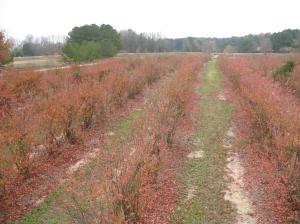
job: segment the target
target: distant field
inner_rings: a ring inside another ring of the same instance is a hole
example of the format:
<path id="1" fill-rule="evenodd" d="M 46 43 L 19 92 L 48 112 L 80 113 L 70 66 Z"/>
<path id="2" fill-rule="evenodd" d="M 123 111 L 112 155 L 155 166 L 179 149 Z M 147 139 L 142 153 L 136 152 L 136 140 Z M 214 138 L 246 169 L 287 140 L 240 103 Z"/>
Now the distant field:
<path id="1" fill-rule="evenodd" d="M 44 68 L 48 68 L 61 67 L 66 65 L 67 64 L 62 61 L 62 59 L 60 55 L 53 55 L 49 56 L 37 56 L 19 57 L 15 57 L 13 62 L 9 64 L 8 63 L 8 67 L 11 67 L 19 69 L 28 68 L 39 68 L 43 69 Z M 158 53 L 120 53 L 115 57 L 124 57 L 137 56 L 158 55 Z M 164 55 L 171 54 L 173 53 L 159 53 L 159 55 Z M 96 64 L 97 61 L 92 62 Z M 186 54 L 184 53 L 179 53 L 182 54 Z M 102 58 L 101 61 L 103 60 Z"/>
<path id="2" fill-rule="evenodd" d="M 9 64 L 8 63 L 8 67 L 11 67 L 19 69 L 28 68 L 38 68 L 36 69 L 51 68 L 64 66 L 67 64 L 62 61 L 62 59 L 60 55 L 51 55 L 49 56 L 37 56 L 19 57 L 15 57 L 13 62 Z M 141 54 L 135 53 L 121 53 L 116 56 L 118 57 L 124 57 L 142 55 L 155 55 L 155 53 L 139 53 Z"/>
<path id="3" fill-rule="evenodd" d="M 39 56 L 19 57 L 15 57 L 13 62 L 8 65 L 8 67 L 11 67 L 19 69 L 26 68 L 50 68 L 59 67 L 67 65 L 67 64 L 63 62 L 61 56 L 59 55 L 52 55 L 50 56 Z M 290 57 L 298 54 L 286 54 L 270 53 L 266 54 L 260 53 L 231 53 L 233 54 L 228 54 L 226 55 L 237 56 L 257 56 L 262 55 Z M 167 55 L 174 54 L 174 52 L 163 52 L 159 53 L 120 53 L 115 56 L 116 57 L 124 57 L 139 56 L 160 55 Z M 190 55 L 197 54 L 200 52 L 176 52 L 176 54 L 188 54 Z M 92 62 L 96 64 L 97 61 Z M 101 61 L 104 59 L 100 59 Z"/>
<path id="4" fill-rule="evenodd" d="M 63 61 L 61 60 L 61 56 L 59 55 L 52 55 L 50 56 L 42 56 L 22 57 L 15 57 L 14 60 L 9 66 L 16 68 L 27 68 L 31 67 L 38 68 L 47 68 L 60 66 L 64 65 Z"/>

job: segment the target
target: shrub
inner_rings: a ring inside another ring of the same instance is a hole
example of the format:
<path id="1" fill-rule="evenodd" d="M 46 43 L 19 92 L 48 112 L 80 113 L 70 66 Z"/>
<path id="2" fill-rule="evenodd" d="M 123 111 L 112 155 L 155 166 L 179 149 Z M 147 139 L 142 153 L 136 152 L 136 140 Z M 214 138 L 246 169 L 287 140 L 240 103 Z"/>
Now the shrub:
<path id="1" fill-rule="evenodd" d="M 12 47 L 12 42 L 9 40 L 5 38 L 5 34 L 2 32 L 0 32 L 0 68 L 3 65 L 8 63 L 13 60 L 13 58 L 10 52 L 10 51 Z"/>
<path id="2" fill-rule="evenodd" d="M 6 187 L 8 180 L 11 176 L 11 172 L 12 168 L 9 160 L 8 159 L 7 153 L 5 150 L 5 149 L 2 144 L 4 143 L 0 143 L 0 199 L 5 193 Z M 0 136 L 2 139 L 3 137 L 4 136 Z"/>
<path id="3" fill-rule="evenodd" d="M 224 75 L 228 77 L 232 76 L 236 76 L 238 81 L 237 85 L 240 87 L 237 92 L 239 107 L 238 111 L 242 116 L 243 122 L 242 129 L 247 137 L 251 139 L 251 143 L 259 145 L 260 152 L 266 159 L 262 161 L 265 163 L 269 162 L 277 171 L 286 185 L 292 189 L 290 193 L 293 194 L 298 187 L 296 181 L 299 180 L 299 162 L 300 150 L 299 135 L 300 131 L 299 126 L 299 116 L 300 108 L 298 100 L 290 92 L 286 87 L 277 82 L 274 82 L 271 77 L 265 76 L 263 71 L 257 70 L 254 71 L 247 61 L 247 58 L 238 57 L 234 58 L 220 57 L 219 65 Z M 278 74 L 284 74 L 292 70 L 294 63 L 288 63 L 280 68 Z"/>
<path id="4" fill-rule="evenodd" d="M 73 65 L 71 68 L 72 74 L 73 80 L 74 78 L 75 83 L 79 84 L 82 80 L 82 73 L 80 68 L 81 67 L 77 65 Z"/>
<path id="5" fill-rule="evenodd" d="M 62 50 L 63 54 L 64 52 L 64 56 L 67 60 L 80 61 L 91 61 L 97 59 L 101 57 L 101 47 L 100 43 L 92 41 L 83 41 L 81 44 L 77 43 L 67 43 Z"/>
<path id="6" fill-rule="evenodd" d="M 113 41 L 106 39 L 101 41 L 101 46 L 100 48 L 101 56 L 106 57 L 111 57 L 117 54 L 118 51 L 117 46 L 114 45 Z"/>
<path id="7" fill-rule="evenodd" d="M 290 80 L 289 82 L 290 88 L 294 91 L 295 91 L 296 96 L 299 98 L 300 98 L 300 65 L 296 66 L 295 67 L 295 68 L 290 76 Z"/>
<path id="8" fill-rule="evenodd" d="M 23 101 L 28 99 L 31 100 L 42 92 L 42 90 L 40 87 L 40 83 L 41 73 L 36 72 L 32 70 L 24 70 L 26 71 L 16 72 L 13 73 L 8 76 L 8 80 L 11 91 L 15 96 L 15 98 L 19 101 Z"/>
<path id="9" fill-rule="evenodd" d="M 6 116 L 11 115 L 11 98 L 10 98 L 7 96 L 0 96 L 0 114 L 1 118 Z"/>
<path id="10" fill-rule="evenodd" d="M 43 136 L 46 143 L 47 150 L 49 155 L 52 155 L 56 149 L 60 147 L 64 141 L 66 141 L 71 144 L 75 144 L 78 143 L 79 137 L 79 132 L 78 127 L 80 126 L 79 123 L 78 112 L 79 114 L 79 103 L 75 96 L 76 96 L 72 90 L 68 90 L 58 94 L 51 97 L 42 103 L 43 112 L 42 110 L 42 117 L 40 121 L 40 125 Z"/>
<path id="11" fill-rule="evenodd" d="M 70 144 L 74 144 L 78 141 L 77 137 L 78 137 L 76 133 L 78 122 L 77 118 L 79 109 L 77 100 L 71 95 L 67 93 L 63 93 L 63 94 L 59 96 L 59 99 L 55 99 L 59 102 L 59 108 L 58 119 L 61 126 L 62 127 L 63 135 Z"/>
<path id="12" fill-rule="evenodd" d="M 128 96 L 128 89 L 130 85 L 128 76 L 124 74 L 122 74 L 115 77 L 110 76 L 105 80 L 107 83 L 107 88 L 109 96 L 109 102 L 113 105 L 117 106 L 118 107 L 122 106 Z"/>
<path id="13" fill-rule="evenodd" d="M 88 118 L 92 117 L 91 113 L 95 99 L 97 104 L 105 101 L 105 109 L 108 113 L 115 105 L 115 101 L 124 102 L 132 95 L 142 90 L 148 83 L 147 78 L 153 75 L 159 78 L 173 67 L 176 61 L 178 70 L 175 74 L 164 80 L 164 84 L 159 85 L 150 102 L 145 105 L 145 112 L 132 123 L 127 133 L 114 140 L 108 150 L 101 151 L 101 157 L 99 157 L 95 166 L 91 171 L 88 181 L 83 181 L 79 178 L 72 183 L 68 189 L 73 195 L 64 201 L 67 205 L 67 210 L 71 212 L 72 219 L 78 220 L 75 222 L 93 222 L 90 220 L 100 220 L 106 223 L 136 223 L 141 222 L 142 213 L 146 206 L 148 201 L 143 200 L 143 195 L 157 179 L 164 151 L 170 149 L 178 127 L 190 112 L 191 97 L 195 94 L 193 87 L 202 65 L 207 58 L 182 56 L 179 62 L 173 59 L 164 64 L 157 62 L 152 65 L 158 68 L 153 68 L 143 61 L 137 60 L 130 65 L 129 73 L 125 72 L 115 78 L 110 75 L 104 77 L 101 82 L 105 88 L 104 92 L 94 91 L 97 85 L 79 89 L 79 93 L 83 100 L 80 104 L 83 108 L 79 113 L 84 119 L 86 112 Z M 97 97 L 101 95 L 101 101 Z M 83 174 L 85 179 L 87 174 Z"/>
<path id="14" fill-rule="evenodd" d="M 79 97 L 80 103 L 79 110 L 78 114 L 79 120 L 82 125 L 83 129 L 88 129 L 92 127 L 93 120 L 96 115 L 98 109 L 98 115 L 102 113 L 103 111 L 101 107 L 101 106 L 97 108 L 97 101 L 99 101 L 98 105 L 102 104 L 101 103 L 100 101 L 102 100 L 101 97 L 97 96 L 97 89 L 94 87 L 88 87 L 84 88 L 81 88 L 81 89 L 79 93 L 80 99 Z"/>
<path id="15" fill-rule="evenodd" d="M 123 217 L 124 222 L 135 223 L 140 221 L 143 202 L 141 200 L 141 195 L 148 185 L 156 181 L 157 174 L 161 159 L 160 159 L 162 150 L 166 148 L 166 145 L 170 145 L 173 141 L 175 133 L 180 122 L 189 111 L 187 105 L 189 104 L 191 97 L 194 93 L 191 87 L 194 82 L 201 68 L 201 64 L 199 65 L 198 57 L 184 59 L 179 70 L 172 79 L 165 84 L 167 85 L 162 85 L 155 95 L 157 96 L 152 103 L 148 104 L 145 114 L 138 121 L 133 124 L 134 131 L 131 137 L 133 141 L 126 144 L 112 154 L 114 163 L 109 162 L 108 170 L 110 170 L 107 182 L 111 197 L 106 199 L 112 203 L 111 209 L 117 217 Z"/>
<path id="16" fill-rule="evenodd" d="M 10 118 L 9 122 L 4 130 L 2 130 L 3 136 L 2 147 L 5 147 L 0 151 L 4 151 L 4 155 L 7 155 L 6 159 L 12 162 L 16 167 L 20 175 L 21 175 L 25 178 L 28 178 L 30 174 L 30 170 L 32 165 L 33 159 L 32 153 L 33 147 L 33 126 L 30 120 L 31 120 L 30 116 L 32 115 L 32 109 L 26 108 L 19 111 Z"/>
<path id="17" fill-rule="evenodd" d="M 42 113 L 42 115 L 40 123 L 41 131 L 43 134 L 44 139 L 43 137 L 44 144 L 46 144 L 47 151 L 49 156 L 53 155 L 56 150 L 60 145 L 61 147 L 62 139 L 63 141 L 62 136 L 63 132 L 60 120 L 60 110 L 59 105 L 56 100 L 57 99 L 51 98 L 45 101 L 43 106 L 44 110 Z"/>
<path id="18" fill-rule="evenodd" d="M 286 63 L 276 70 L 276 71 L 273 75 L 273 79 L 276 80 L 285 79 L 285 81 L 293 70 L 295 66 L 295 62 L 290 60 L 286 62 Z"/>
<path id="19" fill-rule="evenodd" d="M 139 196 L 145 186 L 150 182 L 155 180 L 160 158 L 160 152 L 167 145 L 166 141 L 172 142 L 179 123 L 186 114 L 186 104 L 192 91 L 189 87 L 200 69 L 201 59 L 197 57 L 167 55 L 159 57 L 152 56 L 109 59 L 89 66 L 73 66 L 69 68 L 51 70 L 43 72 L 38 72 L 30 70 L 22 71 L 8 70 L 0 80 L 0 90 L 1 100 L 0 110 L 1 114 L 0 121 L 0 185 L 4 186 L 9 182 L 14 180 L 16 172 L 25 177 L 29 177 L 34 164 L 38 165 L 41 163 L 32 163 L 38 160 L 47 163 L 43 147 L 47 150 L 50 157 L 64 147 L 66 142 L 72 144 L 80 143 L 81 136 L 86 133 L 92 133 L 91 128 L 97 123 L 110 121 L 112 112 L 123 105 L 129 98 L 133 97 L 155 81 L 163 77 L 175 68 L 181 71 L 165 79 L 171 80 L 164 90 L 156 94 L 161 95 L 157 101 L 159 110 L 155 112 L 155 104 L 150 104 L 148 111 L 151 116 L 141 120 L 141 124 L 137 125 L 137 133 L 129 138 L 131 145 L 120 145 L 127 152 L 131 149 L 125 147 L 136 147 L 140 153 L 137 153 L 137 157 L 121 157 L 119 162 L 125 162 L 124 174 L 118 189 L 124 194 L 123 198 L 115 198 L 111 201 L 115 206 L 119 204 L 117 213 L 123 214 L 123 209 L 128 220 L 138 220 L 140 204 Z M 109 212 L 114 210 L 111 206 Z"/>

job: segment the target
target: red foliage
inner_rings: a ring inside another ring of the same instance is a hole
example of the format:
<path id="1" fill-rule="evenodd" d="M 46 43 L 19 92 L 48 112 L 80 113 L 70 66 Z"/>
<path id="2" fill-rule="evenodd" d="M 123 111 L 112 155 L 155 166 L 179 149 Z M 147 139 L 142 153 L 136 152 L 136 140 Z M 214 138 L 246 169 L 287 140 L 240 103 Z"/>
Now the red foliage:
<path id="1" fill-rule="evenodd" d="M 41 93 L 42 90 L 41 90 L 39 86 L 40 84 L 41 73 L 34 72 L 33 70 L 27 70 L 20 72 L 22 73 L 16 72 L 16 73 L 12 71 L 7 78 L 8 83 L 9 87 L 10 85 L 11 91 L 15 96 L 18 101 L 23 101 L 27 99 L 31 100 L 36 96 Z"/>
<path id="2" fill-rule="evenodd" d="M 134 132 L 130 142 L 115 151 L 112 157 L 114 162 L 107 167 L 109 175 L 107 185 L 109 196 L 107 200 L 111 203 L 112 212 L 118 221 L 122 220 L 127 223 L 146 222 L 141 216 L 147 217 L 145 211 L 151 209 L 148 204 L 151 199 L 142 195 L 149 194 L 150 186 L 158 182 L 158 168 L 161 164 L 165 150 L 170 149 L 177 128 L 180 123 L 190 112 L 187 107 L 193 94 L 195 93 L 192 87 L 205 59 L 196 57 L 188 57 L 184 58 L 178 67 L 174 77 L 157 90 L 156 97 L 147 107 L 144 116 L 134 124 Z M 170 215 L 171 209 L 166 205 L 161 209 L 166 209 L 165 215 Z M 164 201 L 170 203 L 174 206 L 173 200 Z"/>
<path id="3" fill-rule="evenodd" d="M 180 76 L 194 76 L 189 73 L 196 73 L 205 59 L 196 57 L 168 55 L 169 56 L 148 56 L 105 60 L 97 64 L 82 66 L 74 66 L 67 68 L 44 71 L 26 70 L 7 70 L 0 80 L 0 123 L 0 181 L 1 189 L 0 193 L 2 197 L 6 186 L 11 190 L 15 183 L 22 185 L 19 178 L 34 178 L 32 175 L 41 170 L 39 166 L 47 164 L 56 155 L 58 159 L 60 153 L 65 157 L 67 153 L 61 151 L 65 148 L 70 148 L 70 144 L 75 144 L 85 141 L 86 134 L 94 127 L 98 128 L 109 119 L 111 113 L 122 106 L 129 99 L 140 93 L 144 88 L 160 78 L 177 70 L 187 74 L 176 74 L 177 79 L 185 85 L 170 84 L 169 91 L 162 91 L 162 96 L 169 99 L 160 100 L 162 104 L 158 107 L 165 107 L 176 108 L 167 110 L 170 116 L 166 130 L 171 130 L 169 140 L 173 137 L 176 127 L 172 119 L 177 122 L 185 115 L 185 103 L 191 90 L 187 87 L 193 78 L 180 78 Z M 158 150 L 162 148 L 162 141 L 166 141 L 165 133 L 154 134 L 157 124 L 157 120 L 154 127 L 149 129 L 141 123 L 141 127 L 139 135 L 143 136 L 144 141 L 134 143 L 141 153 L 144 148 L 146 153 L 142 153 L 144 162 L 137 160 L 127 163 L 128 168 L 125 174 L 126 179 L 120 182 L 122 193 L 128 198 L 120 201 L 126 206 L 131 203 L 132 193 L 134 188 L 131 184 L 136 182 L 140 175 L 144 177 L 137 186 L 142 186 L 152 179 L 159 161 L 157 156 Z M 140 163 L 144 164 L 141 168 L 137 169 Z M 73 147 L 70 153 L 75 153 Z M 159 106 L 151 104 L 153 108 Z M 172 88 L 176 88 L 172 94 Z M 176 98 L 181 99 L 177 103 Z M 9 197 L 5 197 L 7 202 Z"/>
<path id="4" fill-rule="evenodd" d="M 260 162 L 269 165 L 263 166 L 271 169 L 265 172 L 275 173 L 290 191 L 290 197 L 293 197 L 294 202 L 298 200 L 294 197 L 299 190 L 300 146 L 300 132 L 299 121 L 300 107 L 299 102 L 292 93 L 278 82 L 274 82 L 271 76 L 266 75 L 266 71 L 270 71 L 258 67 L 254 68 L 251 64 L 251 58 L 243 57 L 238 57 L 230 58 L 222 55 L 219 60 L 219 66 L 224 74 L 231 83 L 238 97 L 238 115 L 242 120 L 241 130 L 243 130 L 244 136 L 253 146 L 253 150 L 259 148 L 260 150 L 254 152 L 259 154 L 261 158 Z M 255 144 L 260 147 L 254 147 Z M 292 198 L 286 198 L 287 201 Z"/>
<path id="5" fill-rule="evenodd" d="M 0 30 L 0 65 L 3 64 L 4 64 L 9 61 L 10 57 L 10 51 L 12 47 L 12 42 L 9 40 L 5 38 L 4 32 L 1 32 Z"/>
<path id="6" fill-rule="evenodd" d="M 166 162 L 171 158 L 165 158 L 173 149 L 172 142 L 180 124 L 189 116 L 191 112 L 189 108 L 191 102 L 192 96 L 196 94 L 194 90 L 194 84 L 206 57 L 190 56 L 183 56 L 177 66 L 175 73 L 160 86 L 151 98 L 151 100 L 146 106 L 144 114 L 132 124 L 132 133 L 122 137 L 120 141 L 116 148 L 111 148 L 107 152 L 103 152 L 99 160 L 98 164 L 101 168 L 94 169 L 90 182 L 84 183 L 91 189 L 87 194 L 83 194 L 81 188 L 73 187 L 81 184 L 74 181 L 69 190 L 78 201 L 88 201 L 86 205 L 88 208 L 86 214 L 80 214 L 75 203 L 71 200 L 67 204 L 77 211 L 73 218 L 80 222 L 93 222 L 93 220 L 101 220 L 102 222 L 125 223 L 147 223 L 146 217 L 152 217 L 147 221 L 151 222 L 155 216 L 162 218 L 160 212 L 169 216 L 175 206 L 176 198 L 167 198 L 168 196 L 172 197 L 176 195 L 174 191 L 168 191 L 165 186 L 175 187 L 174 175 L 169 173 L 171 167 L 166 167 L 163 175 L 159 175 L 159 168 L 163 164 L 169 166 L 174 165 L 176 160 Z M 159 197 L 156 193 L 160 193 L 164 204 L 153 204 L 153 198 L 149 197 L 149 193 L 154 197 Z M 106 206 L 100 207 L 94 198 L 98 198 Z M 171 155 L 178 160 L 178 156 L 183 152 L 178 151 Z M 162 223 L 171 217 L 163 217 L 158 223 Z M 159 191 L 153 193 L 150 187 L 155 186 Z M 158 177 L 164 177 L 168 179 L 158 179 Z M 104 170 L 100 175 L 99 170 Z"/>
<path id="7" fill-rule="evenodd" d="M 1 150 L 4 162 L 13 161 L 9 165 L 13 171 L 15 164 L 18 172 L 24 176 L 29 176 L 30 162 L 30 157 L 43 157 L 40 151 L 46 148 L 49 156 L 62 146 L 63 141 L 73 145 L 80 140 L 86 129 L 90 129 L 94 124 L 103 122 L 107 114 L 124 104 L 128 98 L 137 94 L 147 85 L 164 75 L 175 62 L 177 57 L 171 56 L 161 58 L 151 57 L 132 59 L 115 59 L 105 60 L 101 63 L 82 66 L 72 66 L 68 68 L 51 70 L 44 72 L 40 72 L 32 70 L 8 70 L 0 81 L 0 116 Z M 158 73 L 153 74 L 153 66 Z M 8 175 L 1 173 L 1 178 Z M 147 60 L 151 61 L 151 66 L 148 65 Z"/>
<path id="8" fill-rule="evenodd" d="M 152 56 L 141 58 L 110 59 L 96 64 L 84 66 L 75 66 L 68 68 L 51 70 L 44 72 L 40 72 L 32 70 L 8 70 L 0 81 L 0 154 L 0 184 L 1 190 L 0 195 L 4 195 L 4 189 L 20 177 L 30 178 L 36 165 L 42 164 L 36 161 L 47 161 L 49 156 L 56 155 L 68 144 L 76 144 L 81 142 L 93 127 L 97 124 L 97 128 L 101 128 L 101 124 L 107 120 L 111 112 L 122 106 L 126 101 L 142 91 L 145 87 L 166 74 L 175 67 L 182 57 L 174 56 L 164 56 L 160 57 Z"/>
<path id="9" fill-rule="evenodd" d="M 279 80 L 284 87 L 290 89 L 296 96 L 300 97 L 300 58 L 299 54 L 290 54 L 288 55 L 258 55 L 244 56 L 240 56 L 240 58 L 243 58 L 247 59 L 248 64 L 248 68 L 253 72 L 258 72 L 265 76 L 272 77 L 275 72 L 283 65 L 288 61 L 292 61 L 295 63 L 295 67 L 291 73 L 287 77 L 280 79 Z"/>

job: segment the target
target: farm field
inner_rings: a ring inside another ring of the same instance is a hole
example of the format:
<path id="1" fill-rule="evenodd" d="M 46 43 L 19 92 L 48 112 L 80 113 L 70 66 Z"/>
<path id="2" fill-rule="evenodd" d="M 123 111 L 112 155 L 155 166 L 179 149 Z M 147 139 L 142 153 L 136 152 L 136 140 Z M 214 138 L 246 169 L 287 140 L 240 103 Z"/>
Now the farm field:
<path id="1" fill-rule="evenodd" d="M 49 193 L 49 188 L 59 185 L 64 177 L 52 179 L 50 174 L 56 177 L 64 174 L 68 167 L 82 156 L 89 153 L 86 148 L 90 149 L 105 135 L 104 130 L 108 129 L 115 119 L 119 118 L 138 101 L 144 101 L 135 98 L 147 87 L 161 79 L 171 79 L 168 77 L 178 73 L 182 83 L 191 81 L 189 77 L 198 73 L 207 57 L 203 55 L 169 55 L 167 56 L 158 56 L 119 58 L 104 61 L 97 65 L 85 67 L 74 66 L 68 69 L 58 70 L 49 70 L 44 72 L 31 70 L 10 70 L 1 78 L 1 152 L 1 165 L 1 190 L 3 201 L 2 206 L 11 211 L 11 213 L 3 212 L 4 220 L 12 215 L 17 216 L 24 212 L 21 210 L 34 205 L 36 199 Z M 170 101 L 165 102 L 166 108 L 161 105 L 154 105 L 158 107 L 162 107 L 161 116 L 165 113 L 175 113 L 166 124 L 163 131 L 167 132 L 167 140 L 171 141 L 178 122 L 184 113 L 186 97 L 183 93 L 183 101 L 177 107 L 174 96 L 182 97 L 176 91 L 163 93 L 170 97 Z M 175 104 L 175 112 L 168 108 L 168 103 Z M 178 85 L 179 83 L 170 81 L 170 85 Z M 186 78 L 180 76 L 187 71 Z M 33 192 L 29 199 L 25 198 Z M 20 198 L 15 196 L 21 193 Z"/>
<path id="2" fill-rule="evenodd" d="M 60 55 L 52 55 L 48 56 L 35 56 L 19 57 L 15 57 L 13 62 L 12 62 L 7 66 L 19 69 L 30 68 L 45 68 L 60 67 L 64 65 Z"/>
<path id="3" fill-rule="evenodd" d="M 87 64 L 72 64 L 63 68 L 47 69 L 49 61 L 58 61 L 58 56 L 34 58 L 15 59 L 16 68 L 6 68 L 0 80 L 0 222 L 20 224 L 63 223 L 183 223 L 191 224 L 236 223 L 240 224 L 299 223 L 300 155 L 300 128 L 299 124 L 300 104 L 300 54 L 236 54 L 172 53 L 124 54 Z M 39 64 L 36 68 L 26 68 L 31 62 Z"/>
<path id="4" fill-rule="evenodd" d="M 0 224 L 300 224 L 300 47 L 299 0 L 272 1 L 251 0 L 239 1 L 234 0 L 148 1 L 99 1 L 95 0 L 73 1 L 0 0 Z"/>

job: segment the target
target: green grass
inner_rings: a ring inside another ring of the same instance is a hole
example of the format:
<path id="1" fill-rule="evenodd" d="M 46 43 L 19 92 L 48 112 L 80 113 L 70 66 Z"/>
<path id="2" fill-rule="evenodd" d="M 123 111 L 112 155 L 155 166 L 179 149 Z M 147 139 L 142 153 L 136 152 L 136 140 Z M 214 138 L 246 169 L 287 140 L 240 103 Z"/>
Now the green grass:
<path id="1" fill-rule="evenodd" d="M 221 78 L 214 62 L 209 62 L 206 67 L 202 85 L 200 91 L 202 95 L 200 105 L 201 111 L 199 117 L 199 122 L 197 130 L 194 134 L 193 138 L 200 142 L 197 146 L 199 149 L 204 151 L 204 158 L 192 159 L 187 162 L 182 173 L 179 176 L 179 180 L 182 184 L 183 195 L 186 199 L 187 190 L 191 185 L 195 186 L 194 197 L 188 201 L 184 201 L 179 205 L 178 209 L 175 213 L 173 223 L 200 224 L 219 224 L 232 223 L 232 215 L 233 210 L 229 202 L 224 200 L 224 195 L 223 190 L 225 189 L 224 168 L 226 165 L 227 152 L 222 147 L 222 140 L 226 131 L 229 127 L 230 123 L 230 116 L 232 108 L 227 102 L 218 100 L 215 96 L 221 87 Z"/>
<path id="2" fill-rule="evenodd" d="M 70 218 L 65 211 L 61 211 L 60 207 L 60 203 L 64 197 L 68 197 L 70 195 L 65 186 L 69 183 L 64 183 L 55 190 L 48 195 L 44 202 L 30 212 L 24 217 L 20 220 L 15 222 L 15 224 L 50 224 L 67 223 L 71 223 Z M 101 149 L 105 149 L 109 150 L 113 145 L 120 144 L 122 138 L 127 139 L 124 137 L 132 131 L 132 128 L 130 126 L 143 112 L 139 110 L 135 110 L 130 113 L 128 117 L 119 121 L 113 125 L 113 129 L 114 135 L 110 136 L 110 138 L 112 141 L 112 145 L 101 145 Z M 84 187 L 85 180 L 89 179 L 91 174 L 96 166 L 96 160 L 92 160 L 75 173 L 75 178 L 83 184 L 78 187 Z M 83 192 L 87 189 L 82 188 Z"/>
<path id="3" fill-rule="evenodd" d="M 120 136 L 122 136 L 126 135 L 130 133 L 130 127 L 129 129 L 130 124 L 140 116 L 142 111 L 140 110 L 135 110 L 133 111 L 132 111 L 128 117 L 128 118 L 121 120 L 114 125 L 113 124 L 114 131 L 114 135 L 111 136 L 111 139 L 114 141 L 120 138 Z"/>
<path id="4" fill-rule="evenodd" d="M 50 211 L 52 204 L 59 198 L 63 191 L 64 187 L 63 183 L 62 185 L 48 195 L 44 202 L 39 205 L 39 206 L 35 208 L 27 215 L 19 221 L 16 221 L 15 224 L 37 224 L 41 223 L 41 221 L 46 213 Z M 45 223 L 49 224 L 52 223 L 58 223 L 56 222 L 52 222 L 50 221 L 56 219 L 60 219 L 61 221 L 61 217 L 52 217 L 52 219 L 47 222 L 42 222 Z"/>

